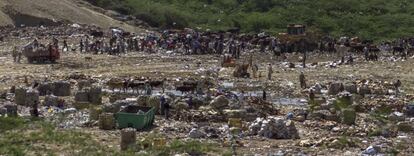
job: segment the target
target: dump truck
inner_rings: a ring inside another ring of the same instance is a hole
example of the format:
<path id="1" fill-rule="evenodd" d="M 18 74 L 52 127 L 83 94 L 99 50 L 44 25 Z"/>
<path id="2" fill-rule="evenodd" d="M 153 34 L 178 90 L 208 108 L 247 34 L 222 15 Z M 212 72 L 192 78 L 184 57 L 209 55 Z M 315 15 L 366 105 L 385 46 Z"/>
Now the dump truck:
<path id="1" fill-rule="evenodd" d="M 320 38 L 320 37 L 317 33 L 311 32 L 306 30 L 306 26 L 299 24 L 289 24 L 287 27 L 287 33 L 280 33 L 276 36 L 282 44 L 291 45 L 294 50 L 301 51 L 306 50 L 311 51 L 317 48 L 317 43 L 316 43 Z"/>
<path id="2" fill-rule="evenodd" d="M 41 44 L 36 44 L 32 42 L 32 43 L 29 44 L 23 47 L 23 54 L 27 59 L 29 64 L 30 63 L 35 63 L 33 62 L 40 63 L 44 63 L 48 62 L 50 63 L 54 63 L 57 61 L 56 60 L 60 59 L 60 55 L 59 51 L 57 47 L 51 45 L 45 46 Z"/>

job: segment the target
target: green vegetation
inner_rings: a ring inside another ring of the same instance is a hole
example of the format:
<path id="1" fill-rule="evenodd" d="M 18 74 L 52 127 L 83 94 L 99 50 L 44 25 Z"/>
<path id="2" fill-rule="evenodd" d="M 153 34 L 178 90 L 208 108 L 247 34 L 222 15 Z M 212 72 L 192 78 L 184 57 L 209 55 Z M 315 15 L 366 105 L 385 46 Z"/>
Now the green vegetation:
<path id="1" fill-rule="evenodd" d="M 4 154 L 7 155 L 41 155 L 45 154 L 50 155 L 62 154 L 73 155 L 105 155 L 105 153 L 116 153 L 116 150 L 99 144 L 98 142 L 93 140 L 91 135 L 73 130 L 60 130 L 51 124 L 42 121 L 17 118 L 0 118 L 0 126 L 11 121 L 16 121 L 17 126 L 7 128 L 7 131 L 0 133 L 0 155 Z"/>
<path id="2" fill-rule="evenodd" d="M 189 153 L 195 155 L 202 155 L 206 154 L 219 155 L 224 154 L 223 151 L 218 144 L 214 143 L 203 142 L 195 140 L 174 140 L 170 141 L 164 146 L 152 146 L 155 138 L 159 138 L 159 135 L 148 135 L 144 140 L 138 140 L 135 148 L 125 152 L 120 152 L 118 144 L 110 146 L 99 143 L 97 138 L 90 134 L 79 130 L 65 130 L 57 128 L 52 124 L 36 119 L 10 118 L 0 118 L 0 155 L 62 155 L 78 155 L 83 156 L 88 155 L 123 155 L 127 156 L 132 155 L 171 155 L 177 153 Z"/>
<path id="3" fill-rule="evenodd" d="M 224 149 L 219 148 L 219 145 L 215 143 L 203 142 L 195 140 L 186 140 L 184 141 L 175 139 L 171 141 L 169 141 L 169 143 L 165 145 L 158 145 L 158 143 L 163 141 L 155 141 L 160 139 L 161 138 L 165 138 L 165 136 L 162 136 L 158 134 L 151 134 L 141 140 L 138 140 L 137 143 L 136 148 L 129 151 L 130 153 L 136 151 L 146 151 L 145 155 L 157 155 L 161 156 L 166 155 L 185 153 L 189 153 L 191 155 L 203 155 L 207 154 L 220 155 L 225 154 L 223 150 Z"/>
<path id="4" fill-rule="evenodd" d="M 0 117 L 0 133 L 2 133 L 6 131 L 22 127 L 23 126 L 29 122 L 29 120 L 26 120 L 22 118 L 8 118 Z"/>
<path id="5" fill-rule="evenodd" d="M 86 0 L 93 4 L 105 8 L 115 10 L 123 14 L 129 14 L 133 15 L 155 27 L 167 28 L 200 27 L 203 29 L 222 30 L 238 27 L 245 32 L 259 32 L 264 31 L 272 33 L 284 32 L 287 25 L 291 23 L 303 24 L 313 28 L 318 29 L 327 34 L 334 36 L 348 35 L 349 36 L 358 36 L 369 39 L 386 39 L 414 35 L 413 23 L 414 5 L 407 0 L 338 0 Z"/>

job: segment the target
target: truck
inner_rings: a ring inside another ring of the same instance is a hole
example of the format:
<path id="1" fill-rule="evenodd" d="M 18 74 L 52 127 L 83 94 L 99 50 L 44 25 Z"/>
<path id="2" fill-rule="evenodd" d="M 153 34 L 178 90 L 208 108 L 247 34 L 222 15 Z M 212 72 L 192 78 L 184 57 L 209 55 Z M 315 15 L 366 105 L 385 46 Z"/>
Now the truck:
<path id="1" fill-rule="evenodd" d="M 27 59 L 29 64 L 30 63 L 35 63 L 33 62 L 40 63 L 48 63 L 46 62 L 52 63 L 56 63 L 56 60 L 60 59 L 60 55 L 59 51 L 57 47 L 52 45 L 45 46 L 41 44 L 37 44 L 33 42 L 23 47 L 23 54 Z"/>
<path id="2" fill-rule="evenodd" d="M 312 51 L 317 48 L 317 44 L 316 42 L 321 38 L 319 34 L 315 32 L 308 31 L 306 30 L 306 26 L 301 24 L 289 24 L 287 27 L 287 33 L 279 33 L 277 37 L 282 44 L 290 45 L 292 49 L 298 51 L 304 51 L 302 50 Z"/>

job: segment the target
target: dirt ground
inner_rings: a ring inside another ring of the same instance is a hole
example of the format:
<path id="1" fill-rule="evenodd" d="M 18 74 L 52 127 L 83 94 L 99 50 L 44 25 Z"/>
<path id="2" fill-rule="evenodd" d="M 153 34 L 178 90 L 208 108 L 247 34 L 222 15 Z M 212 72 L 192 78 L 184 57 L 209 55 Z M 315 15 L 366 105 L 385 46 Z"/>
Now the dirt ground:
<path id="1" fill-rule="evenodd" d="M 128 31 L 134 31 L 138 32 L 143 30 L 127 23 L 116 20 L 109 16 L 113 13 L 93 6 L 83 1 L 75 0 L 60 0 L 56 1 L 44 0 L 39 0 L 35 1 L 29 0 L 2 0 L 0 3 L 0 26 L 12 25 L 17 26 L 24 25 L 28 26 L 32 25 L 34 26 L 39 25 L 39 21 L 41 21 L 46 25 L 54 25 L 53 23 L 58 21 L 66 23 L 66 22 L 82 24 L 95 25 L 107 29 L 111 27 L 119 27 L 124 29 Z"/>

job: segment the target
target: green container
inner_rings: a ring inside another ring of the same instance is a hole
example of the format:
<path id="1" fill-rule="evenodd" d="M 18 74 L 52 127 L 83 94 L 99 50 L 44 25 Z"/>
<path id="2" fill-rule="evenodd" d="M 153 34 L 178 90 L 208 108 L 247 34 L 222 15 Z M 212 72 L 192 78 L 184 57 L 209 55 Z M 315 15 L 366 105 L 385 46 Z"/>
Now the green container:
<path id="1" fill-rule="evenodd" d="M 115 118 L 117 123 L 117 127 L 120 129 L 127 128 L 129 127 L 134 128 L 138 130 L 146 128 L 152 125 L 154 121 L 155 115 L 155 108 L 150 107 L 132 106 L 128 106 L 119 112 L 115 114 Z"/>

